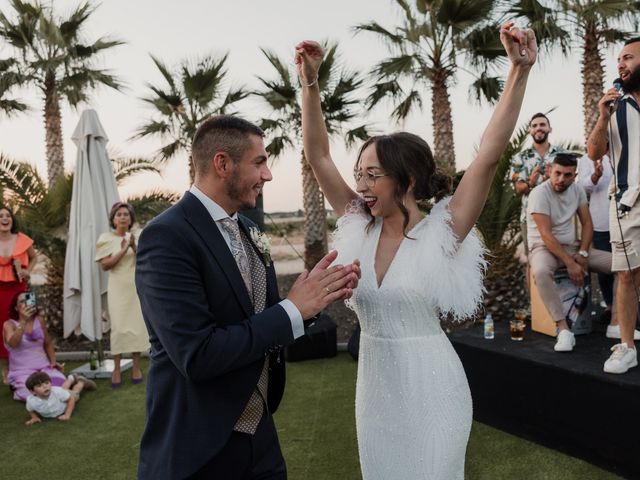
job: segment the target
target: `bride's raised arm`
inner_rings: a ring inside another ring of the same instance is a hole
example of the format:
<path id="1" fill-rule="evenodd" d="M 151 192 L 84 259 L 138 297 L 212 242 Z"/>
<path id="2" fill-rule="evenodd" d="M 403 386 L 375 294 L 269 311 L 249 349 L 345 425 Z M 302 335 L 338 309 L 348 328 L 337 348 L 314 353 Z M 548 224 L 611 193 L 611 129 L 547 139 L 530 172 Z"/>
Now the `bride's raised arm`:
<path id="1" fill-rule="evenodd" d="M 514 26 L 513 22 L 507 22 L 500 28 L 500 37 L 511 62 L 511 68 L 506 81 L 503 93 L 482 136 L 476 159 L 471 164 L 466 171 L 449 204 L 451 215 L 451 228 L 461 242 L 464 239 L 477 220 L 483 208 L 501 156 L 507 145 L 512 134 L 520 112 L 529 73 L 537 55 L 537 45 L 534 33 L 530 30 L 522 31 Z"/>
<path id="2" fill-rule="evenodd" d="M 323 48 L 317 42 L 309 41 L 303 41 L 296 46 L 295 59 L 302 87 L 302 129 L 305 158 L 309 163 L 324 194 L 339 218 L 343 215 L 347 204 L 358 196 L 356 192 L 351 189 L 342 177 L 331 157 L 328 136 L 321 107 L 320 92 L 318 82 L 318 72 L 324 56 Z"/>

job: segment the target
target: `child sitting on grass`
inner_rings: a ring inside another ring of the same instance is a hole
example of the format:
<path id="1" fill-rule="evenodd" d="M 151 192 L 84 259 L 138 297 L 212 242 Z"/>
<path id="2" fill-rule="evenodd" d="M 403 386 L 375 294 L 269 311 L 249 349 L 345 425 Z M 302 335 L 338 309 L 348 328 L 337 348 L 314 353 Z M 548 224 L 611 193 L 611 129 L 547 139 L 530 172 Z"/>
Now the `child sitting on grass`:
<path id="1" fill-rule="evenodd" d="M 69 421 L 76 404 L 80 397 L 80 392 L 84 390 L 91 391 L 96 389 L 96 383 L 77 374 L 72 374 L 68 376 L 66 381 L 60 386 L 52 386 L 51 379 L 47 373 L 43 372 L 35 372 L 28 377 L 25 384 L 31 393 L 27 399 L 26 404 L 26 408 L 31 418 L 25 423 L 28 426 L 41 422 L 41 417 L 48 418 L 57 418 L 61 421 Z"/>

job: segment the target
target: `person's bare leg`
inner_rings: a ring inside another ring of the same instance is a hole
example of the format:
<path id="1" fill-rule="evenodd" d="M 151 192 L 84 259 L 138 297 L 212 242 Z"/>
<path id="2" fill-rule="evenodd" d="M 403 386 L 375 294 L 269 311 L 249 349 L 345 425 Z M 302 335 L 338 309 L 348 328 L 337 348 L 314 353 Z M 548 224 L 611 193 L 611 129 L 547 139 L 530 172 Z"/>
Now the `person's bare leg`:
<path id="1" fill-rule="evenodd" d="M 137 381 L 141 380 L 143 375 L 141 370 L 140 363 L 141 356 L 140 352 L 133 352 L 132 355 L 133 362 L 132 373 L 132 379 Z"/>
<path id="2" fill-rule="evenodd" d="M 2 377 L 2 383 L 6 385 L 8 385 L 8 372 L 9 370 L 8 359 L 4 358 L 0 359 L 0 369 Z"/>
<path id="3" fill-rule="evenodd" d="M 121 382 L 121 360 L 122 356 L 119 354 L 113 356 L 114 365 L 114 369 L 112 373 L 112 384 L 115 385 L 119 385 Z"/>
<path id="4" fill-rule="evenodd" d="M 636 285 L 640 287 L 640 268 L 630 272 L 624 271 L 618 272 L 618 283 L 616 299 L 616 311 L 621 333 L 621 343 L 626 343 L 629 348 L 634 348 L 634 332 L 636 323 L 638 308 L 638 302 L 634 285 L 634 280 Z"/>

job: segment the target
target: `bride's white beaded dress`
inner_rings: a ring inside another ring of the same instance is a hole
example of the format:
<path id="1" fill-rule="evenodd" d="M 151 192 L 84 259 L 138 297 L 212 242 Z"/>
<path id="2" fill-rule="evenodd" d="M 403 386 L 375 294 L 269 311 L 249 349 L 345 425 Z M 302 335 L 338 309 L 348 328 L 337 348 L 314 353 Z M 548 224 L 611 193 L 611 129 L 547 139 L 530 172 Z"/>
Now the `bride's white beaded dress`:
<path id="1" fill-rule="evenodd" d="M 349 206 L 346 214 L 339 219 L 333 245 L 339 252 L 337 263 L 347 263 L 360 258 L 363 277 L 348 304 L 357 314 L 362 327 L 356 392 L 356 427 L 363 480 L 411 480 L 415 479 L 448 480 L 463 479 L 465 455 L 472 419 L 472 401 L 465 373 L 457 355 L 440 325 L 439 314 L 450 314 L 459 320 L 475 312 L 483 293 L 482 280 L 485 265 L 482 245 L 473 230 L 460 244 L 449 226 L 448 198 L 435 204 L 429 215 L 419 222 L 402 242 L 381 284 L 377 283 L 374 260 L 383 220 L 378 217 L 371 228 L 366 230 L 370 219 L 359 204 Z"/>

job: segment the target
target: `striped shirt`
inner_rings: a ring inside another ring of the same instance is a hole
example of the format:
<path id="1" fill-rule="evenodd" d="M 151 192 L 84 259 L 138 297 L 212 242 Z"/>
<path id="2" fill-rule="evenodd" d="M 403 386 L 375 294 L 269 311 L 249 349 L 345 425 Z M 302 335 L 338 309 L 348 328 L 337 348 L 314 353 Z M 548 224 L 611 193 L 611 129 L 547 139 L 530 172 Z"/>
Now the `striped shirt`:
<path id="1" fill-rule="evenodd" d="M 609 141 L 612 148 L 616 177 L 615 186 L 613 183 L 610 193 L 623 205 L 630 208 L 634 205 L 640 193 L 640 108 L 635 99 L 630 93 L 620 99 L 615 114 L 611 116 L 612 136 Z"/>

